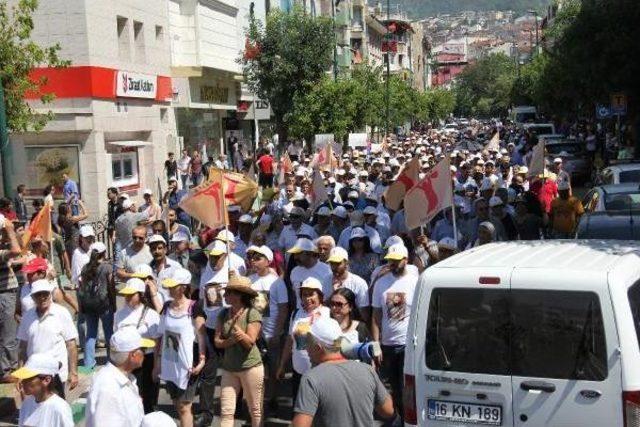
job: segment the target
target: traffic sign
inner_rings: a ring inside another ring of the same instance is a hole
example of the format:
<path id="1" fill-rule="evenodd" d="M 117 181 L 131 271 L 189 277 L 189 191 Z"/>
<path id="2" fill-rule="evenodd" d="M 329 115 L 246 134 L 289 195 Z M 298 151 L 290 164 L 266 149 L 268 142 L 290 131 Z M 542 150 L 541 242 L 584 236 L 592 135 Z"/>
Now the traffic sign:
<path id="1" fill-rule="evenodd" d="M 598 104 L 596 107 L 596 113 L 597 119 L 601 119 L 600 120 L 609 118 L 611 115 L 611 110 L 609 106 Z"/>
<path id="2" fill-rule="evenodd" d="M 627 112 L 627 99 L 625 93 L 615 93 L 611 95 L 611 113 L 615 115 L 625 115 Z"/>

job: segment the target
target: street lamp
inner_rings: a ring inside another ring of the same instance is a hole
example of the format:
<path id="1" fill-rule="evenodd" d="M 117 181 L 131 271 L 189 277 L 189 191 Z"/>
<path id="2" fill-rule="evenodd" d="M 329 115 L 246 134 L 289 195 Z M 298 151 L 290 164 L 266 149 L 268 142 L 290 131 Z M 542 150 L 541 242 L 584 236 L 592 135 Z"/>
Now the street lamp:
<path id="1" fill-rule="evenodd" d="M 536 55 L 538 52 L 539 41 L 538 22 L 538 12 L 535 10 L 529 10 L 528 13 L 534 15 L 535 21 L 535 26 L 536 42 L 535 49 Z"/>

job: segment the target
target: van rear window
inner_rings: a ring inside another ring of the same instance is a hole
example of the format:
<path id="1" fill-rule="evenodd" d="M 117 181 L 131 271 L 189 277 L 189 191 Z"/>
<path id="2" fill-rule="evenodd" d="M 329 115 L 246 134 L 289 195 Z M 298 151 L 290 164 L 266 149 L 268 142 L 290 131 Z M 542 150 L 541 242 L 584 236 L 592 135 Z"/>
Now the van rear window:
<path id="1" fill-rule="evenodd" d="M 498 375 L 601 381 L 607 377 L 606 344 L 599 300 L 596 294 L 588 292 L 560 291 L 457 289 L 439 288 L 432 292 L 428 317 L 426 344 L 426 363 L 429 369 Z"/>

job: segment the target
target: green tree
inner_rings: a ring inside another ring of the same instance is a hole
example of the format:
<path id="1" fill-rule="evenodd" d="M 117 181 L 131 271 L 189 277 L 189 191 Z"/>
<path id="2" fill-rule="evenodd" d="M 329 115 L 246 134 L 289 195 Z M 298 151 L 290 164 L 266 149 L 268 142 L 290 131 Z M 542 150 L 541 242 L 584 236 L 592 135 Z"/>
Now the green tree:
<path id="1" fill-rule="evenodd" d="M 468 66 L 457 78 L 455 87 L 456 97 L 456 113 L 460 115 L 484 117 L 506 115 L 511 103 L 513 84 L 516 78 L 516 68 L 513 60 L 503 53 L 489 55 Z"/>
<path id="2" fill-rule="evenodd" d="M 66 67 L 70 62 L 61 60 L 58 55 L 60 48 L 58 44 L 48 47 L 42 47 L 30 39 L 34 27 L 32 15 L 38 7 L 38 0 L 18 0 L 11 9 L 5 0 L 0 0 L 0 79 L 4 89 L 8 127 L 11 132 L 24 132 L 30 130 L 40 131 L 53 116 L 53 112 L 42 114 L 35 112 L 25 100 L 25 94 L 29 92 L 39 93 L 42 85 L 46 83 L 45 78 L 35 82 L 29 78 L 30 71 L 37 67 Z M 50 103 L 54 98 L 54 94 L 43 94 L 40 98 L 43 103 Z"/>
<path id="3" fill-rule="evenodd" d="M 289 121 L 296 99 L 303 99 L 323 77 L 331 65 L 334 37 L 331 21 L 324 17 L 312 17 L 304 12 L 300 7 L 296 7 L 290 12 L 275 10 L 268 15 L 265 26 L 253 18 L 247 33 L 247 42 L 251 55 L 246 54 L 241 60 L 250 87 L 259 97 L 269 100 L 275 119 L 277 132 L 282 143 L 287 139 L 289 128 Z"/>

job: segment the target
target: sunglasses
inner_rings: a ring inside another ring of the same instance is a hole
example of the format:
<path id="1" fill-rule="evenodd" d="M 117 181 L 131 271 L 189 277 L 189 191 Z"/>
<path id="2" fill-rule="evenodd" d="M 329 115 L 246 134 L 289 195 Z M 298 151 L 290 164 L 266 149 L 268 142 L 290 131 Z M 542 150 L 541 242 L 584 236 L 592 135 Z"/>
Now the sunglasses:
<path id="1" fill-rule="evenodd" d="M 336 301 L 330 301 L 330 307 L 333 308 L 342 308 L 347 305 L 347 303 Z"/>
<path id="2" fill-rule="evenodd" d="M 251 253 L 253 254 L 249 254 L 248 257 L 251 260 L 259 260 L 263 258 L 267 259 L 266 258 L 264 255 L 257 253 Z"/>
<path id="3" fill-rule="evenodd" d="M 145 239 L 145 237 L 134 236 L 133 235 L 132 240 L 137 240 L 135 241 L 139 240 L 144 241 Z"/>

